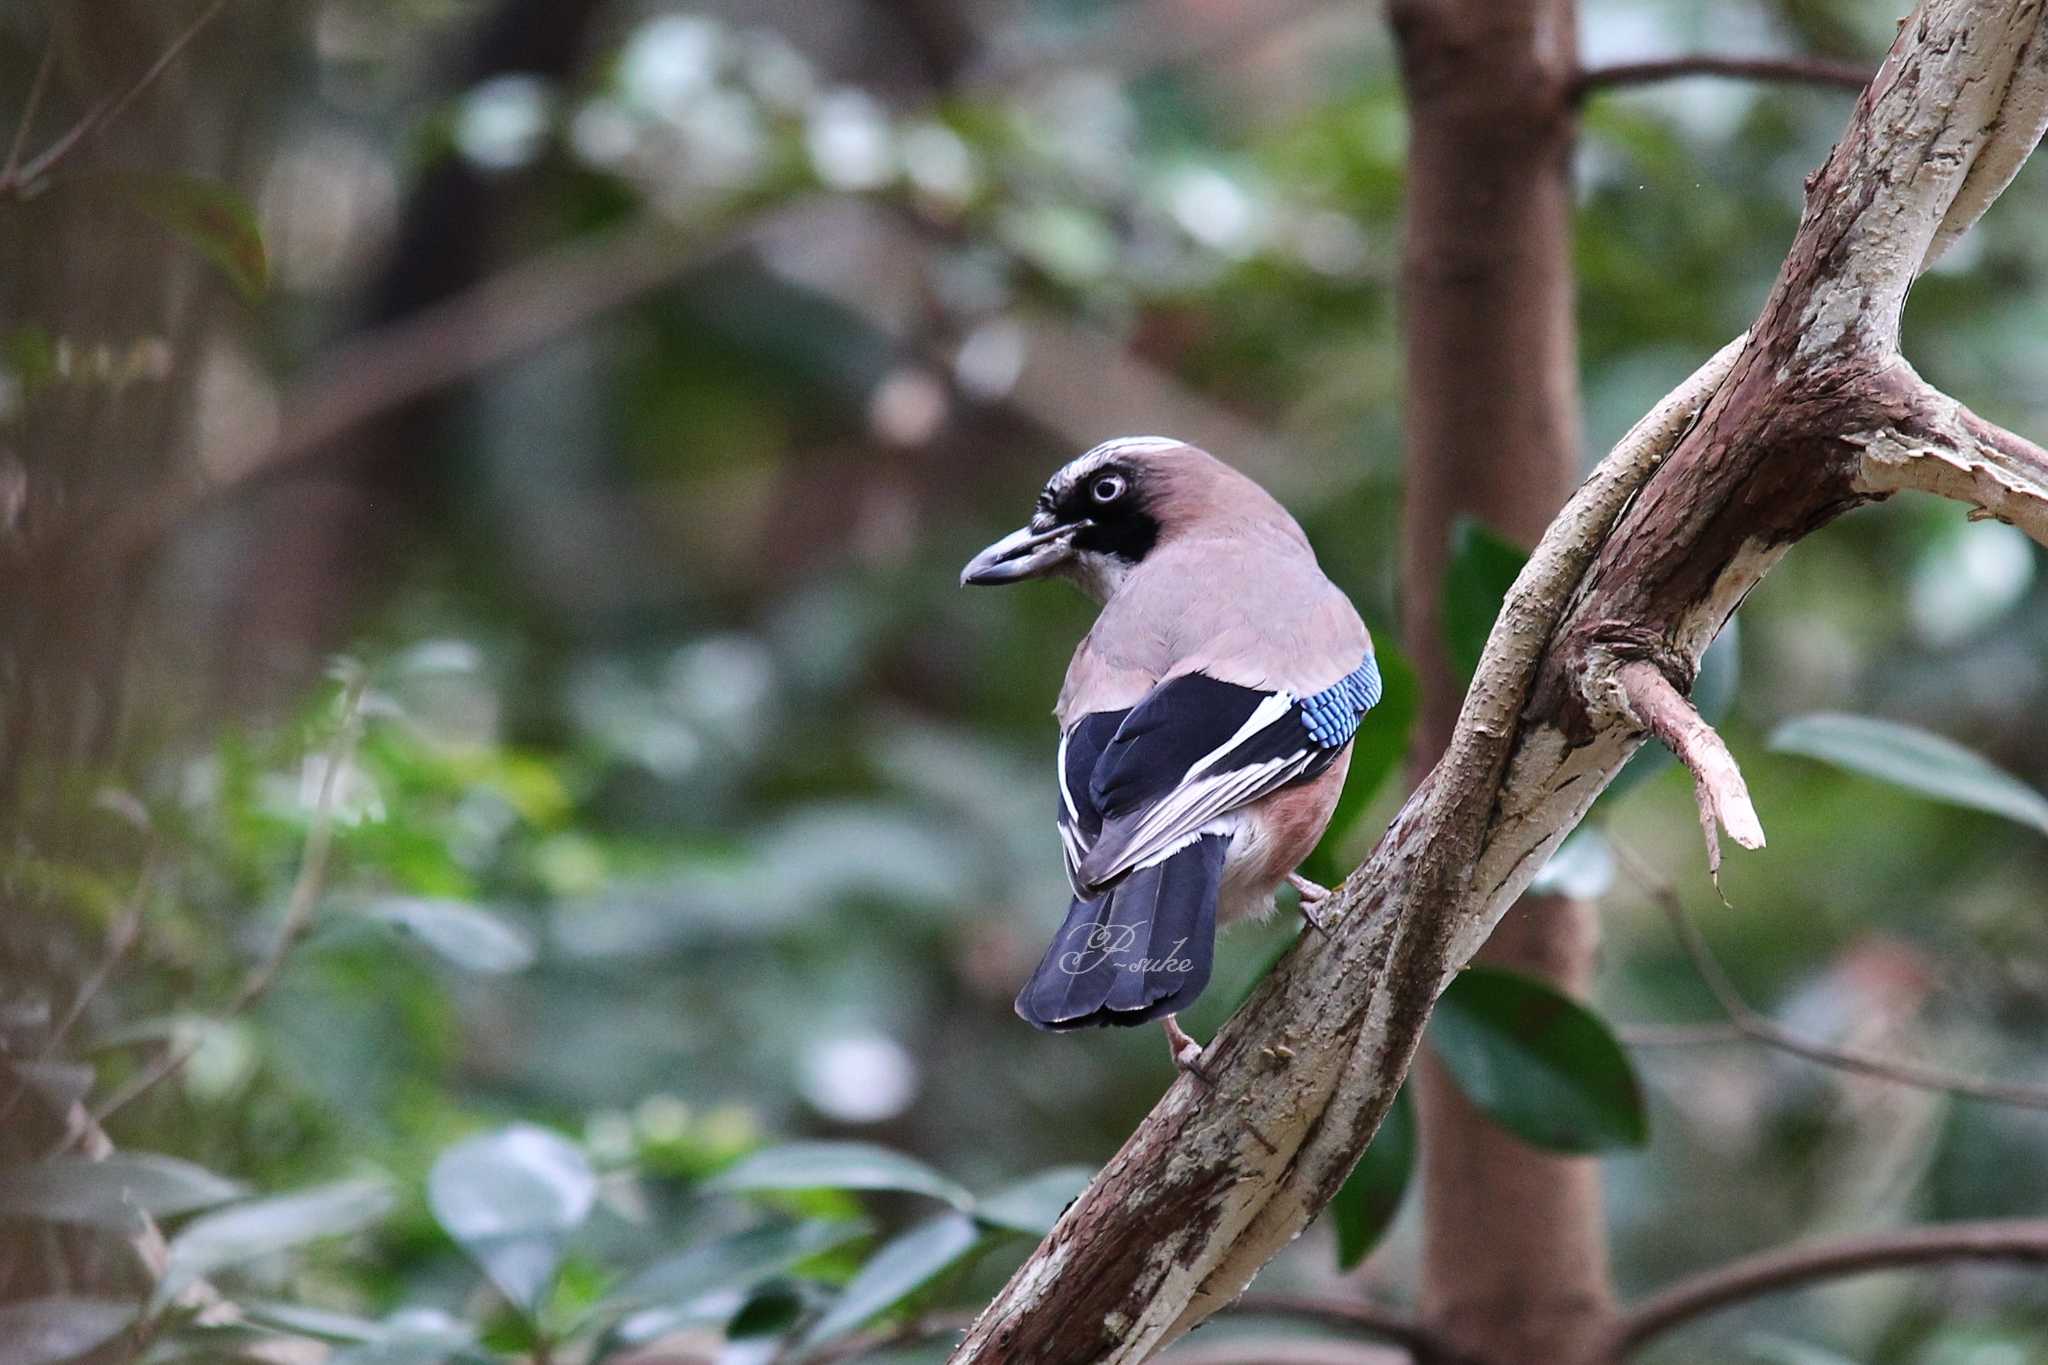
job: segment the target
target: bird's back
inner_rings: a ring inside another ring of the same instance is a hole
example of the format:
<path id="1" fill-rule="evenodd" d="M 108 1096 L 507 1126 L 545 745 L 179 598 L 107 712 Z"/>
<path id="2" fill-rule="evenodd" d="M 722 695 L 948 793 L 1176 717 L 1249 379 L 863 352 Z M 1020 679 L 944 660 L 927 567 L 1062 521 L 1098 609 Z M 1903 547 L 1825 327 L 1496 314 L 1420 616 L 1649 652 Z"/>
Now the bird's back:
<path id="1" fill-rule="evenodd" d="M 1056 711 L 1063 730 L 1084 715 L 1134 706 L 1162 681 L 1194 672 L 1250 688 L 1306 695 L 1334 683 L 1352 670 L 1371 645 L 1366 628 L 1346 596 L 1322 572 L 1304 537 L 1249 533 L 1241 526 L 1228 535 L 1189 535 L 1162 545 L 1130 574 L 1104 608 L 1071 662 Z"/>

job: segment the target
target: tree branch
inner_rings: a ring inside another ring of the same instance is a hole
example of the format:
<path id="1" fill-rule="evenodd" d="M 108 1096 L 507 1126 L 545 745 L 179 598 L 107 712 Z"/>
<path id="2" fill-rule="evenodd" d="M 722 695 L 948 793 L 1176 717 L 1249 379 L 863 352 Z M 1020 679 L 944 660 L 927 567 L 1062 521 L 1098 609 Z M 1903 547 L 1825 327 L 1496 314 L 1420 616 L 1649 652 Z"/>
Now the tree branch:
<path id="1" fill-rule="evenodd" d="M 1851 438 L 1862 450 L 1856 488 L 1879 497 L 1906 490 L 1928 492 L 1973 505 L 1979 514 L 2010 523 L 2048 547 L 2048 451 L 1987 421 L 1926 383 L 1901 360 L 1894 377 L 1906 417 L 1897 425 Z"/>
<path id="2" fill-rule="evenodd" d="M 125 561 L 155 550 L 174 527 L 204 504 L 260 480 L 288 476 L 332 454 L 336 440 L 431 393 L 533 350 L 689 271 L 746 247 L 777 213 L 695 242 L 682 229 L 650 216 L 522 262 L 461 293 L 353 338 L 308 365 L 311 376 L 286 392 L 278 433 L 225 479 L 211 484 L 178 477 L 133 500 L 100 531 L 113 557 Z"/>
<path id="3" fill-rule="evenodd" d="M 1824 58 L 1790 57 L 1741 57 L 1698 54 L 1687 56 L 1599 66 L 1583 70 L 1573 88 L 1574 97 L 1581 100 L 1604 91 L 1692 77 L 1712 77 L 1780 83 L 1808 84 L 1854 91 L 1861 91 L 1871 79 L 1871 68 L 1858 63 Z"/>
<path id="4" fill-rule="evenodd" d="M 1810 84 L 1859 91 L 1867 85 L 1873 73 L 1867 65 L 1823 58 L 1785 57 L 1747 58 L 1704 54 L 1593 67 L 1581 72 L 1573 88 L 1574 99 L 1582 100 L 1603 91 L 1690 77 L 1716 77 L 1773 82 Z"/>
<path id="5" fill-rule="evenodd" d="M 15 177 L 55 64 L 56 36 L 54 30 L 45 45 L 23 105 L 4 165 L 0 165 L 0 186 L 11 182 Z"/>
<path id="6" fill-rule="evenodd" d="M 105 950 L 98 964 L 78 988 L 65 1012 L 49 1031 L 35 1059 L 39 1063 L 53 1062 L 63 1041 L 138 937 L 142 918 L 160 870 L 160 850 L 153 838 L 130 896 L 108 927 Z M 0 1121 L 8 1117 L 32 1087 L 26 1077 L 17 1073 L 17 1087 L 0 1106 Z"/>
<path id="7" fill-rule="evenodd" d="M 1654 661 L 1638 660 L 1621 665 L 1614 676 L 1627 709 L 1679 759 L 1692 774 L 1710 871 L 1717 885 L 1721 859 L 1718 832 L 1724 828 L 1740 846 L 1754 850 L 1765 846 L 1765 835 L 1738 765 L 1717 732 L 1696 711 Z"/>
<path id="8" fill-rule="evenodd" d="M 1734 608 L 1795 541 L 1876 495 L 1860 484 L 1864 444 L 1850 439 L 1911 420 L 1895 381 L 1899 309 L 1938 238 L 1983 210 L 1961 198 L 1979 156 L 2003 155 L 2026 119 L 2003 112 L 2022 54 L 2048 51 L 2048 18 L 2038 0 L 1927 0 L 1905 27 L 1824 168 L 1810 180 L 1802 225 L 1755 327 L 1649 418 L 1566 507 L 1525 568 L 1496 623 L 1445 757 L 1397 816 L 1369 860 L 1339 888 L 1334 932 L 1300 941 L 1217 1036 L 1205 1057 L 1208 1085 L 1183 1076 L 973 1325 L 955 1362 L 1141 1362 L 1228 1302 L 1335 1194 L 1392 1102 L 1437 995 L 1644 738 L 1640 727 L 1611 718 L 1616 669 L 1633 659 L 1660 659 L 1686 674 Z"/>
<path id="9" fill-rule="evenodd" d="M 1919 1089 L 2032 1110 L 2048 1111 L 2048 1088 L 1972 1077 L 1863 1050 L 1830 1046 L 1802 1037 L 1750 1006 L 1719 961 L 1673 886 L 1648 872 L 1636 858 L 1618 847 L 1616 855 L 1631 876 L 1663 909 L 1686 954 L 1724 1014 L 1735 1039 L 1751 1041 L 1821 1065 Z M 1682 1042 L 1730 1041 L 1728 1034 L 1705 1038 L 1697 1033 Z"/>
<path id="10" fill-rule="evenodd" d="M 1624 1315 L 1603 1359 L 1620 1360 L 1652 1338 L 1708 1313 L 1745 1300 L 1818 1282 L 1884 1270 L 1971 1260 L 2048 1264 L 2048 1220 L 2013 1219 L 1953 1223 L 1864 1235 L 1777 1250 L 1742 1259 L 1676 1283 L 1644 1299 Z"/>
<path id="11" fill-rule="evenodd" d="M 0 196 L 25 196 L 77 148 L 120 117 L 163 74 L 183 50 L 225 7 L 228 0 L 214 0 L 169 42 L 150 67 L 120 95 L 98 100 L 75 124 L 26 165 L 18 164 L 18 155 L 10 155 L 4 172 L 0 172 Z M 33 89 L 21 129 L 16 137 L 15 154 L 27 129 L 27 120 L 33 116 L 41 86 L 40 78 Z"/>
<path id="12" fill-rule="evenodd" d="M 333 835 L 334 811 L 341 777 L 352 763 L 361 729 L 360 707 L 367 680 L 358 671 L 343 684 L 337 734 L 327 750 L 299 866 L 279 928 L 266 955 L 253 966 L 219 1017 L 227 1020 L 245 1012 L 269 992 L 292 949 L 309 933 L 314 912 L 325 888 Z M 114 1114 L 184 1067 L 202 1045 L 199 1037 L 181 1044 L 173 1043 L 158 1058 L 91 1110 L 94 1126 L 104 1125 Z M 68 1147 L 76 1134 L 67 1136 L 53 1155 Z"/>

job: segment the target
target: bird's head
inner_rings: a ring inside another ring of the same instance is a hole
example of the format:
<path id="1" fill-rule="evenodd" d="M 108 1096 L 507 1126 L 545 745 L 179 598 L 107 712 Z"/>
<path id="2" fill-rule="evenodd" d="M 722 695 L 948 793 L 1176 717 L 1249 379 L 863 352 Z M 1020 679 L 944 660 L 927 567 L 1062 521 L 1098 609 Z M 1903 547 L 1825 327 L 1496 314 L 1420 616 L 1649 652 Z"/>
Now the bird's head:
<path id="1" fill-rule="evenodd" d="M 1189 484 L 1203 481 L 1226 467 L 1192 446 L 1169 437 L 1125 437 L 1100 444 L 1060 469 L 1046 483 L 1027 524 L 984 549 L 965 566 L 960 579 L 964 585 L 998 585 L 1054 575 L 1071 578 L 1097 599 L 1105 600 L 1131 569 L 1141 562 L 1184 515 Z"/>

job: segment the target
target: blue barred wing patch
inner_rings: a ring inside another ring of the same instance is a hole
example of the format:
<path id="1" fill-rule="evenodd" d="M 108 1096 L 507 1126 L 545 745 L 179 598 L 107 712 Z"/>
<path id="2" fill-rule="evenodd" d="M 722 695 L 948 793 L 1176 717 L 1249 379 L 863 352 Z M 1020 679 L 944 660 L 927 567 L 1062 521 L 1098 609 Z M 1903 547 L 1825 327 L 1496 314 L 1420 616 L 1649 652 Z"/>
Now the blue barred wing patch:
<path id="1" fill-rule="evenodd" d="M 1368 653 L 1359 667 L 1333 685 L 1303 699 L 1298 703 L 1309 738 L 1318 748 L 1339 749 L 1353 738 L 1364 714 L 1381 700 L 1382 681 L 1374 656 Z"/>

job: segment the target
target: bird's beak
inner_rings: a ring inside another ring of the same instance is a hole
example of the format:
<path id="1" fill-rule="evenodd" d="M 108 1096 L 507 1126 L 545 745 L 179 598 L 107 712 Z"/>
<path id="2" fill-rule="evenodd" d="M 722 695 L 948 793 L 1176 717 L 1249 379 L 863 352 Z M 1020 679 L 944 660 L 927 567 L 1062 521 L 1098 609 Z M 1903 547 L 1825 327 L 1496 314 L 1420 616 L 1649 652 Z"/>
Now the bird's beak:
<path id="1" fill-rule="evenodd" d="M 1084 520 L 1040 530 L 1027 525 L 995 542 L 970 560 L 961 573 L 961 585 L 997 585 L 1042 576 L 1071 557 L 1073 537 L 1093 523 Z"/>

